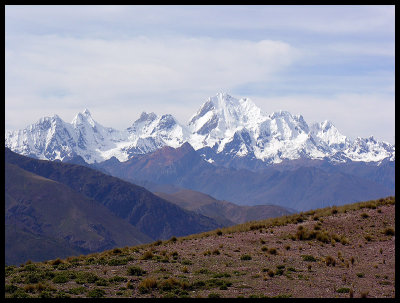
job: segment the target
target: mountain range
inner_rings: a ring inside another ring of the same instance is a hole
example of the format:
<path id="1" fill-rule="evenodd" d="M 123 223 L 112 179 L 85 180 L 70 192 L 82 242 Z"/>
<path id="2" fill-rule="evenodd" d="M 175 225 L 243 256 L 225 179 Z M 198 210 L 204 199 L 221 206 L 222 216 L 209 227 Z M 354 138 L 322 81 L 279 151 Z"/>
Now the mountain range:
<path id="1" fill-rule="evenodd" d="M 121 161 L 126 161 L 136 155 L 147 154 L 165 146 L 176 148 L 187 142 L 208 162 L 221 166 L 252 169 L 263 169 L 269 165 L 294 160 L 326 160 L 337 163 L 356 162 L 373 162 L 377 164 L 386 159 L 390 161 L 395 161 L 395 147 L 388 143 L 378 141 L 373 137 L 351 140 L 339 132 L 332 122 L 326 121 L 309 125 L 301 115 L 293 115 L 286 111 L 282 111 L 266 114 L 248 98 L 237 99 L 225 93 L 220 93 L 207 99 L 190 119 L 187 125 L 182 125 L 170 114 L 158 116 L 154 113 L 144 113 L 129 127 L 122 131 L 103 126 L 94 120 L 87 109 L 75 116 L 71 123 L 64 122 L 59 116 L 45 117 L 21 130 L 5 131 L 5 146 L 20 154 L 47 160 L 67 160 L 80 156 L 87 164 L 98 163 L 114 157 Z"/>
<path id="2" fill-rule="evenodd" d="M 188 189 L 201 192 L 212 196 L 217 199 L 229 201 L 241 205 L 264 205 L 271 204 L 300 211 L 378 198 L 384 196 L 393 195 L 394 191 L 395 168 L 394 161 L 383 162 L 378 166 L 368 163 L 357 162 L 333 164 L 327 161 L 321 161 L 301 165 L 297 164 L 289 168 L 278 164 L 256 171 L 216 166 L 204 160 L 194 148 L 188 143 L 184 143 L 181 147 L 175 148 L 165 146 L 151 153 L 136 156 L 124 162 L 120 162 L 115 158 L 96 164 L 91 165 L 129 182 L 144 186 L 152 192 L 166 192 L 170 194 L 176 193 L 183 189 Z"/>
<path id="3" fill-rule="evenodd" d="M 78 113 L 71 123 L 67 123 L 57 116 L 41 118 L 38 122 L 18 131 L 6 131 L 5 145 L 16 153 L 34 158 L 78 164 L 89 167 L 144 187 L 153 192 L 172 194 L 184 190 L 196 191 L 212 196 L 216 199 L 228 201 L 242 205 L 275 205 L 299 211 L 378 198 L 395 194 L 395 147 L 388 143 L 378 141 L 372 137 L 351 140 L 345 136 L 329 121 L 308 125 L 301 115 L 293 115 L 283 110 L 267 115 L 248 98 L 237 99 L 225 93 L 219 93 L 205 101 L 186 125 L 182 125 L 170 114 L 159 116 L 153 113 L 143 113 L 130 127 L 121 131 L 103 126 L 94 120 L 88 110 Z"/>
<path id="4" fill-rule="evenodd" d="M 5 248 L 7 264 L 17 264 L 28 260 L 37 261 L 59 257 L 91 253 L 113 248 L 146 243 L 156 240 L 165 240 L 175 236 L 182 236 L 206 231 L 226 226 L 234 225 L 238 217 L 240 222 L 244 220 L 263 219 L 275 216 L 290 214 L 291 212 L 282 207 L 264 205 L 259 207 L 256 215 L 246 215 L 252 212 L 251 208 L 242 208 L 232 203 L 217 200 L 211 197 L 206 197 L 214 203 L 205 207 L 209 210 L 229 207 L 232 211 L 219 216 L 217 212 L 213 215 L 195 208 L 182 207 L 177 203 L 172 203 L 160 195 L 155 195 L 144 188 L 85 166 L 61 162 L 35 159 L 20 155 L 5 148 L 5 219 L 6 235 Z M 197 202 L 186 194 L 185 200 L 193 205 Z M 203 198 L 205 194 L 197 193 L 197 197 Z"/>

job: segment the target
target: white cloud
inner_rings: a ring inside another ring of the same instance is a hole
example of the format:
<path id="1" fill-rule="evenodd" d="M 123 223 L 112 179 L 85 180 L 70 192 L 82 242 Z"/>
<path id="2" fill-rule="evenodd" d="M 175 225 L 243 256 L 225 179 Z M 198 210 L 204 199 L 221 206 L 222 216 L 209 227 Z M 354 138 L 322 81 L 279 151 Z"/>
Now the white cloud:
<path id="1" fill-rule="evenodd" d="M 331 119 L 344 134 L 352 136 L 367 136 L 371 134 L 394 143 L 394 24 L 395 12 L 394 5 L 382 6 L 242 6 L 7 6 L 5 10 L 6 46 L 5 115 L 6 129 L 22 128 L 43 116 L 56 113 L 67 121 L 71 121 L 75 113 L 87 107 L 100 123 L 120 129 L 127 127 L 144 111 L 153 111 L 158 114 L 171 113 L 184 123 L 208 97 L 219 91 L 225 91 L 237 97 L 250 97 L 265 111 L 285 109 L 293 113 L 303 113 L 307 121 Z M 276 104 L 285 106 L 275 109 Z"/>
<path id="2" fill-rule="evenodd" d="M 217 40 L 209 38 L 194 38 L 154 39 L 143 37 L 121 40 L 83 39 L 50 35 L 51 36 L 34 36 L 14 37 L 9 40 L 10 47 L 6 51 L 6 111 L 26 108 L 26 96 L 35 100 L 35 104 L 31 103 L 32 107 L 51 107 L 51 103 L 57 102 L 66 104 L 70 107 L 86 107 L 93 108 L 106 106 L 114 102 L 121 102 L 128 106 L 130 100 L 142 97 L 144 102 L 151 98 L 157 105 L 170 95 L 177 95 L 176 91 L 207 91 L 213 94 L 221 90 L 228 90 L 243 82 L 266 80 L 274 73 L 291 64 L 297 55 L 293 47 L 284 42 L 266 40 L 255 42 L 243 40 Z M 155 96 L 162 98 L 155 102 Z"/>

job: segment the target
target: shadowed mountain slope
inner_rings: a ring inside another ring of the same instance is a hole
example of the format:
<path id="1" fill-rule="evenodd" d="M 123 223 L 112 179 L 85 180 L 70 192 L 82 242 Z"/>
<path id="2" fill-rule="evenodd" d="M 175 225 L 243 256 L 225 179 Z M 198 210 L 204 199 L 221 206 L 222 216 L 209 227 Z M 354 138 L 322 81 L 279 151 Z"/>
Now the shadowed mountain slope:
<path id="1" fill-rule="evenodd" d="M 212 196 L 217 199 L 229 201 L 243 205 L 264 205 L 271 204 L 296 209 L 300 211 L 329 206 L 334 204 L 338 205 L 381 197 L 394 194 L 394 189 L 375 181 L 371 176 L 373 167 L 368 167 L 368 173 L 359 175 L 351 174 L 352 170 L 349 165 L 343 172 L 339 166 L 327 168 L 311 166 L 302 166 L 279 170 L 277 165 L 257 172 L 241 169 L 237 169 L 214 166 L 203 159 L 189 144 L 185 143 L 180 148 L 164 147 L 152 153 L 135 157 L 125 162 L 117 161 L 97 164 L 98 166 L 115 176 L 134 182 L 147 183 L 152 184 L 152 188 L 158 188 L 153 184 L 166 185 L 171 185 L 201 192 Z M 381 174 L 383 179 L 392 174 L 389 166 L 389 169 L 382 169 Z M 378 173 L 380 167 L 374 167 Z"/>
<path id="2" fill-rule="evenodd" d="M 221 226 L 212 219 L 207 217 L 184 210 L 179 207 L 156 196 L 144 188 L 111 176 L 102 173 L 96 170 L 82 166 L 34 159 L 19 155 L 6 148 L 6 161 L 38 175 L 65 184 L 74 191 L 90 198 L 105 206 L 113 213 L 120 218 L 125 219 L 144 233 L 153 239 L 166 239 L 172 236 L 181 236 L 217 228 Z"/>
<path id="3" fill-rule="evenodd" d="M 65 185 L 29 172 L 9 163 L 5 163 L 5 214 L 6 236 L 5 248 L 7 264 L 14 264 L 24 262 L 28 260 L 40 261 L 57 257 L 64 257 L 74 254 L 80 254 L 100 251 L 118 246 L 135 245 L 150 242 L 151 239 L 125 220 L 117 217 L 108 209 L 94 200 L 76 192 Z"/>

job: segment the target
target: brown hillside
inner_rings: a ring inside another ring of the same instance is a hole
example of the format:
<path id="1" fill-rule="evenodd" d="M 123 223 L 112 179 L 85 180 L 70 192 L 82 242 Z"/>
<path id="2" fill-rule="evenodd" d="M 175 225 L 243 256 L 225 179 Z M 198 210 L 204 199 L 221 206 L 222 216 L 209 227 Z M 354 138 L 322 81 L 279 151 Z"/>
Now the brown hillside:
<path id="1" fill-rule="evenodd" d="M 127 247 L 90 255 L 6 268 L 5 297 L 17 296 L 48 297 L 241 297 L 381 297 L 395 297 L 395 197 L 389 197 L 384 199 L 316 210 L 294 215 L 243 224 L 200 234 L 134 247 Z"/>

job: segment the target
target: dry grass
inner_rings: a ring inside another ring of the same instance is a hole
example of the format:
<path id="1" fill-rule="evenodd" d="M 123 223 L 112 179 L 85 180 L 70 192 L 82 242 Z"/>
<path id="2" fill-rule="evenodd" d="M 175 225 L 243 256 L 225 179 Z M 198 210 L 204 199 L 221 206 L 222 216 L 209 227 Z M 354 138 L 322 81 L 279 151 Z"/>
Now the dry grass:
<path id="1" fill-rule="evenodd" d="M 331 208 L 326 208 L 278 218 L 248 223 L 205 233 L 132 247 L 118 248 L 85 256 L 70 257 L 63 260 L 25 264 L 19 267 L 9 266 L 5 268 L 5 297 L 210 297 L 391 297 L 395 296 L 395 245 L 394 241 L 395 211 L 395 197 L 388 198 Z M 366 234 L 371 236 L 371 242 L 365 239 Z"/>

